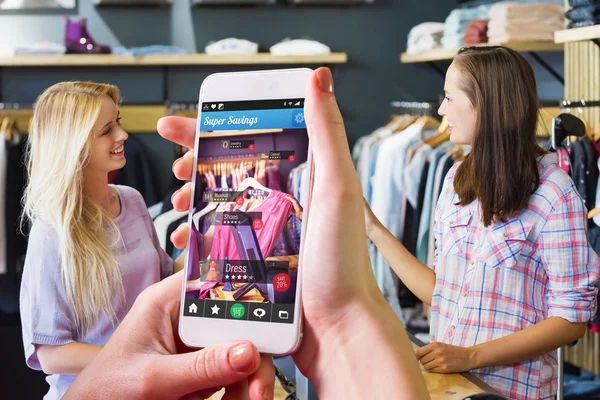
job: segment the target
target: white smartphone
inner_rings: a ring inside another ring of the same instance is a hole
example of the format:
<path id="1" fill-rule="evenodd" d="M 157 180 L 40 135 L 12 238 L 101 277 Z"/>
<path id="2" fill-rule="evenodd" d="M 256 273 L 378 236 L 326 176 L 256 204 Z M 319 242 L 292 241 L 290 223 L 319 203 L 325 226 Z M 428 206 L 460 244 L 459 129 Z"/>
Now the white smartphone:
<path id="1" fill-rule="evenodd" d="M 306 86 L 312 73 L 310 69 L 277 70 L 212 74 L 206 78 L 200 88 L 195 154 L 196 171 L 193 178 L 189 219 L 190 239 L 188 244 L 181 302 L 179 333 L 183 342 L 190 347 L 205 347 L 222 341 L 247 340 L 253 342 L 262 354 L 287 355 L 298 349 L 302 336 L 301 280 L 303 239 L 309 212 L 313 169 L 310 146 L 304 119 L 304 98 Z"/>

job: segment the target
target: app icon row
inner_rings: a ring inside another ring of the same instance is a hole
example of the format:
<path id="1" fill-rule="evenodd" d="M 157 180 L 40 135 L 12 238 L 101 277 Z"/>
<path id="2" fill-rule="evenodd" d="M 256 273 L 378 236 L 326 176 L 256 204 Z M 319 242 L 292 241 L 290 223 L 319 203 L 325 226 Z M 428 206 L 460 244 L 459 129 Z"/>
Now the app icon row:
<path id="1" fill-rule="evenodd" d="M 184 312 L 184 316 L 202 317 L 220 319 L 245 320 L 263 322 L 288 323 L 293 323 L 294 317 L 294 304 L 278 304 L 264 303 L 242 302 L 215 300 L 185 299 Z"/>

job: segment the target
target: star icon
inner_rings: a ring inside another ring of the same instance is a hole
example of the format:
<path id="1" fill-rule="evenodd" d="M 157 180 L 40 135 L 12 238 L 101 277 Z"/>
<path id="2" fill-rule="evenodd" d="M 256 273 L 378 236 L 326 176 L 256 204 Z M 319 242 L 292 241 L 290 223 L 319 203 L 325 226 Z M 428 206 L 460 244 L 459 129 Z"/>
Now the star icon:
<path id="1" fill-rule="evenodd" d="M 247 275 L 245 275 L 242 277 L 246 280 L 247 279 Z"/>
<path id="2" fill-rule="evenodd" d="M 213 305 L 215 306 L 211 307 L 212 313 L 212 315 L 218 315 L 218 314 L 220 310 L 221 309 L 217 306 L 219 305 Z"/>
<path id="3" fill-rule="evenodd" d="M 252 280 L 253 278 L 253 276 L 249 276 L 249 279 Z"/>
<path id="4" fill-rule="evenodd" d="M 224 278 L 229 279 L 229 275 L 225 275 L 227 276 Z"/>
<path id="5" fill-rule="evenodd" d="M 242 279 L 242 276 L 240 275 L 238 275 L 238 279 Z"/>

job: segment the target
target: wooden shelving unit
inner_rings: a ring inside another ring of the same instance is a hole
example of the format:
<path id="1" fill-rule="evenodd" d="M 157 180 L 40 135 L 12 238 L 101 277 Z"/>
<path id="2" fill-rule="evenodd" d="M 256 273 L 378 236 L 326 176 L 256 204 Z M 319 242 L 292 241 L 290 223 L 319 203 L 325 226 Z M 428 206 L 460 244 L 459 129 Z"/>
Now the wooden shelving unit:
<path id="1" fill-rule="evenodd" d="M 158 120 L 163 117 L 168 115 L 168 111 L 165 106 L 157 105 L 124 105 L 118 108 L 123 119 L 122 124 L 125 130 L 132 133 L 155 133 Z M 31 119 L 33 115 L 33 109 L 30 108 L 24 109 L 0 109 L 0 118 L 5 117 L 11 117 L 15 122 L 15 128 L 20 132 L 28 132 Z"/>
<path id="2" fill-rule="evenodd" d="M 453 49 L 436 49 L 431 51 L 420 53 L 411 54 L 406 52 L 401 54 L 400 59 L 400 63 L 415 63 L 451 60 L 455 57 L 459 50 L 459 48 Z M 520 52 L 550 52 L 563 51 L 563 45 L 558 43 L 548 42 L 514 42 L 510 43 L 501 44 Z M 481 44 L 478 46 L 485 46 L 490 44 Z"/>
<path id="3" fill-rule="evenodd" d="M 122 56 L 109 54 L 105 55 L 79 54 L 69 54 L 57 56 L 24 56 L 0 57 L 0 67 L 17 67 L 21 66 L 36 67 L 64 67 L 87 66 L 153 66 L 218 65 L 255 65 L 316 64 L 345 64 L 348 60 L 347 53 L 337 52 L 326 55 L 306 56 L 274 56 L 269 53 L 260 53 L 253 55 L 209 55 L 202 53 L 179 55 Z"/>
<path id="4" fill-rule="evenodd" d="M 566 43 L 591 40 L 589 41 L 596 41 L 600 39 L 600 25 L 596 25 L 592 26 L 565 30 L 555 32 L 555 43 Z"/>

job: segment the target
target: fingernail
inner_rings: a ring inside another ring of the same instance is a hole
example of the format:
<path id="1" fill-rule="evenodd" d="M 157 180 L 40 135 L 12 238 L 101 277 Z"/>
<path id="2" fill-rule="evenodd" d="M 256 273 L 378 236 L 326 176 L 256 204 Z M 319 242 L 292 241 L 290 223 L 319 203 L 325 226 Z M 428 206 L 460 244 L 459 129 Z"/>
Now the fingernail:
<path id="1" fill-rule="evenodd" d="M 174 197 L 182 191 L 182 189 L 179 189 L 173 193 L 171 197 L 171 202 L 173 202 Z"/>
<path id="2" fill-rule="evenodd" d="M 172 165 L 172 170 L 174 170 L 176 164 L 180 162 L 182 159 L 183 158 L 179 158 L 175 160 Z"/>
<path id="3" fill-rule="evenodd" d="M 243 343 L 237 345 L 230 350 L 229 355 L 229 359 L 230 363 L 234 370 L 238 372 L 244 373 L 256 370 L 256 361 L 251 347 L 249 343 Z"/>
<path id="4" fill-rule="evenodd" d="M 316 74 L 320 89 L 324 93 L 333 93 L 333 80 L 331 72 L 328 68 L 323 67 L 318 69 Z"/>

